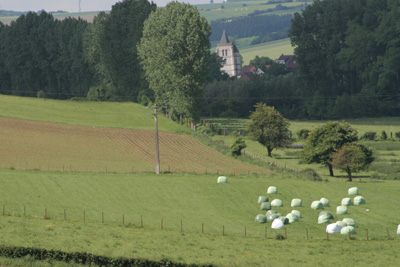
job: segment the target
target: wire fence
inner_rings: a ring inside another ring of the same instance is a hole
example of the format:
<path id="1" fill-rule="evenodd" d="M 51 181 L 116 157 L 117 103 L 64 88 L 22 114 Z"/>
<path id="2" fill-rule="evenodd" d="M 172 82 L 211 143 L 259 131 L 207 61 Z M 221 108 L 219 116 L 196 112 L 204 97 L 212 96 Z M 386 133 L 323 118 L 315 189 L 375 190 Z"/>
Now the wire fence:
<path id="1" fill-rule="evenodd" d="M 205 222 L 194 222 L 183 218 L 170 220 L 159 216 L 157 220 L 154 215 L 124 214 L 116 215 L 116 212 L 109 213 L 75 208 L 55 208 L 24 206 L 8 204 L 2 206 L 1 216 L 4 218 L 9 217 L 31 219 L 36 219 L 50 221 L 61 221 L 94 225 L 98 224 L 139 228 L 150 231 L 163 230 L 180 233 L 191 233 L 204 235 L 223 236 L 231 236 L 247 238 L 259 238 L 268 239 L 304 241 L 333 240 L 357 240 L 361 241 L 382 240 L 399 240 L 396 229 L 369 227 L 371 228 L 358 228 L 356 234 L 352 233 L 344 234 L 330 234 L 319 229 L 305 227 L 290 228 L 290 224 L 283 229 L 272 229 L 268 223 L 264 224 L 252 223 L 248 225 L 229 224 L 223 224 L 217 225 Z"/>

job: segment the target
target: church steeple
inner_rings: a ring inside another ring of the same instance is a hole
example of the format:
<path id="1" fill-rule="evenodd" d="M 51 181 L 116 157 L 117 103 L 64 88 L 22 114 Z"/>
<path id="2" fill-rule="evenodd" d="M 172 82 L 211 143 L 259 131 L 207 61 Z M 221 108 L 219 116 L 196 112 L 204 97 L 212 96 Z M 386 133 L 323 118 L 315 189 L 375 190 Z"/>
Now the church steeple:
<path id="1" fill-rule="evenodd" d="M 230 43 L 228 36 L 225 31 L 224 29 L 222 35 L 221 39 L 220 44 L 225 44 Z"/>
<path id="2" fill-rule="evenodd" d="M 224 66 L 220 69 L 229 75 L 232 76 L 237 76 L 239 73 L 241 69 L 241 63 L 239 50 L 237 48 L 235 44 L 230 42 L 225 30 L 223 30 L 223 31 L 220 43 L 217 44 L 216 52 L 218 56 L 219 56 L 225 60 Z"/>

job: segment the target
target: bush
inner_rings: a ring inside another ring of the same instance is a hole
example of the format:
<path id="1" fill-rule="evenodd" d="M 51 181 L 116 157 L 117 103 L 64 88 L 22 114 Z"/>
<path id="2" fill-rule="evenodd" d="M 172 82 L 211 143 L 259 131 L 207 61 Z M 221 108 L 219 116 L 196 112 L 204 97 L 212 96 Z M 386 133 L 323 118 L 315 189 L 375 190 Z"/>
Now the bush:
<path id="1" fill-rule="evenodd" d="M 371 132 L 373 131 L 369 132 L 364 133 L 364 134 L 361 138 L 361 139 L 368 140 L 375 140 L 377 135 L 376 132 Z"/>
<path id="2" fill-rule="evenodd" d="M 37 93 L 37 98 L 47 98 L 47 95 L 45 91 L 43 90 L 39 90 Z"/>
<path id="3" fill-rule="evenodd" d="M 230 149 L 231 149 L 231 155 L 235 157 L 240 156 L 241 154 L 241 150 L 247 147 L 247 146 L 243 138 L 239 137 L 238 137 L 232 145 Z"/>
<path id="4" fill-rule="evenodd" d="M 400 139 L 400 132 L 395 132 L 395 137 Z"/>
<path id="5" fill-rule="evenodd" d="M 388 137 L 386 132 L 384 130 L 381 132 L 380 139 L 385 140 L 387 140 Z"/>
<path id="6" fill-rule="evenodd" d="M 310 180 L 313 181 L 322 181 L 322 179 L 318 173 L 314 170 L 310 168 L 308 168 L 300 172 L 303 174 Z"/>
<path id="7" fill-rule="evenodd" d="M 310 130 L 306 129 L 302 129 L 300 130 L 296 133 L 299 139 L 303 139 L 303 140 L 307 139 L 308 136 L 310 132 Z"/>

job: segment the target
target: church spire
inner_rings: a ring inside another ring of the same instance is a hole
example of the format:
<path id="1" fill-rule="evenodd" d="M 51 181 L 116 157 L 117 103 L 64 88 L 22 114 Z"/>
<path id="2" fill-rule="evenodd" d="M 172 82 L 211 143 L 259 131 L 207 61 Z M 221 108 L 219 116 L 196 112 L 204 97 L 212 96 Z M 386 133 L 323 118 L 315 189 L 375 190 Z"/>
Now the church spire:
<path id="1" fill-rule="evenodd" d="M 228 36 L 225 31 L 224 29 L 223 31 L 220 43 L 223 44 L 230 43 Z"/>

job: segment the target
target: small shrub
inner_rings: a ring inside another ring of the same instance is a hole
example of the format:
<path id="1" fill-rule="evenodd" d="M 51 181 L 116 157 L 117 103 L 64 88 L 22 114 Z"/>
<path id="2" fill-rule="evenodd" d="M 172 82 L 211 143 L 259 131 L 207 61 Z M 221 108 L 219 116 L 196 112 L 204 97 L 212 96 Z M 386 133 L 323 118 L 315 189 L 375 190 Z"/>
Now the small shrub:
<path id="1" fill-rule="evenodd" d="M 277 234 L 275 238 L 277 240 L 285 240 L 285 236 L 284 236 L 281 234 Z"/>
<path id="2" fill-rule="evenodd" d="M 306 129 L 302 129 L 300 130 L 296 133 L 299 139 L 303 139 L 303 140 L 307 139 L 310 132 L 311 131 Z"/>
<path id="3" fill-rule="evenodd" d="M 37 93 L 37 98 L 47 98 L 47 95 L 45 91 L 43 90 L 39 90 Z"/>
<path id="4" fill-rule="evenodd" d="M 303 173 L 309 180 L 314 181 L 322 181 L 322 179 L 318 173 L 314 170 L 310 168 L 308 168 L 300 172 Z"/>
<path id="5" fill-rule="evenodd" d="M 385 140 L 387 140 L 388 137 L 386 132 L 384 130 L 381 132 L 380 139 Z"/>
<path id="6" fill-rule="evenodd" d="M 395 132 L 395 137 L 400 139 L 400 132 Z"/>
<path id="7" fill-rule="evenodd" d="M 369 132 L 364 133 L 364 134 L 361 138 L 361 139 L 368 140 L 375 140 L 377 135 L 376 132 L 371 132 L 373 131 Z"/>
<path id="8" fill-rule="evenodd" d="M 247 146 L 243 138 L 239 137 L 235 140 L 235 141 L 230 148 L 231 150 L 231 155 L 235 157 L 240 156 L 241 154 L 241 150 L 247 147 Z"/>

